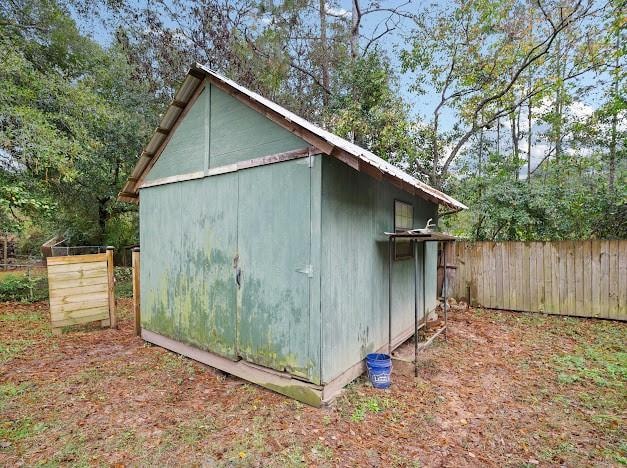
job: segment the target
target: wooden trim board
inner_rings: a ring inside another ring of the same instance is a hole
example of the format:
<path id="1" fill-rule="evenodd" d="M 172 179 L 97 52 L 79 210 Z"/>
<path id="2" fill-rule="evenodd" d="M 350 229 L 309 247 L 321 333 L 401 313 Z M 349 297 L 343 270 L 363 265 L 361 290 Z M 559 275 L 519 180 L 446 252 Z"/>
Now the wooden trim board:
<path id="1" fill-rule="evenodd" d="M 200 179 L 217 175 L 234 172 L 245 169 L 288 161 L 308 157 L 322 152 L 318 149 L 311 146 L 304 148 L 268 155 L 262 157 L 246 160 L 231 164 L 220 166 L 206 170 L 166 177 L 144 182 L 139 187 L 139 189 L 192 180 Z"/>
<path id="2" fill-rule="evenodd" d="M 105 262 L 107 259 L 107 253 L 103 253 L 99 254 L 92 254 L 69 256 L 47 257 L 47 266 L 56 265 L 61 265 L 82 263 L 101 262 Z"/>
<path id="3" fill-rule="evenodd" d="M 322 406 L 322 387 L 298 380 L 285 373 L 280 373 L 274 370 L 267 370 L 259 366 L 250 364 L 243 360 L 234 361 L 171 339 L 142 328 L 141 336 L 144 340 L 228 373 L 243 379 L 316 407 Z"/>
<path id="4" fill-rule="evenodd" d="M 146 341 L 195 360 L 261 386 L 315 407 L 320 407 L 329 405 L 340 395 L 344 387 L 364 373 L 366 369 L 365 362 L 362 360 L 356 363 L 328 383 L 322 386 L 317 385 L 300 380 L 288 374 L 251 363 L 244 360 L 233 361 L 210 352 L 205 351 L 142 328 L 141 337 Z M 413 325 L 399 334 L 393 339 L 392 348 L 395 349 L 413 335 L 414 329 Z M 386 352 L 388 347 L 387 343 L 375 352 Z"/>

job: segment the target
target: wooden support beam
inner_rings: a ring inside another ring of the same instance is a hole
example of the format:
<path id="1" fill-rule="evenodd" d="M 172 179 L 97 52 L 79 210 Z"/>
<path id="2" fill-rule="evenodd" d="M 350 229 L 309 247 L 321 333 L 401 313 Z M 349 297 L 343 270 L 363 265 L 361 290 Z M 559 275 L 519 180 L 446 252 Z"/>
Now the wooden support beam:
<path id="1" fill-rule="evenodd" d="M 134 329 L 136 336 L 141 336 L 141 326 L 140 303 L 140 249 L 137 247 L 132 250 L 132 280 L 133 300 L 134 322 Z"/>
<path id="2" fill-rule="evenodd" d="M 167 177 L 145 182 L 138 188 L 145 188 L 185 181 L 194 180 L 237 171 L 265 165 L 273 164 L 296 159 L 304 158 L 316 154 L 320 154 L 323 152 L 315 147 L 310 147 L 303 148 L 274 154 L 217 167 L 207 170 Z"/>
<path id="3" fill-rule="evenodd" d="M 117 319 L 115 307 L 115 291 L 114 262 L 113 255 L 114 251 L 114 247 L 109 246 L 106 248 L 107 264 L 108 286 L 107 290 L 110 325 L 111 328 L 116 329 L 117 327 Z"/>
<path id="4" fill-rule="evenodd" d="M 203 71 L 196 68 L 193 68 L 189 70 L 188 74 L 193 77 L 197 79 L 202 80 L 206 77 L 206 73 Z"/>
<path id="5" fill-rule="evenodd" d="M 138 193 L 129 192 L 125 192 L 123 191 L 118 194 L 119 197 L 134 198 L 138 198 Z"/>

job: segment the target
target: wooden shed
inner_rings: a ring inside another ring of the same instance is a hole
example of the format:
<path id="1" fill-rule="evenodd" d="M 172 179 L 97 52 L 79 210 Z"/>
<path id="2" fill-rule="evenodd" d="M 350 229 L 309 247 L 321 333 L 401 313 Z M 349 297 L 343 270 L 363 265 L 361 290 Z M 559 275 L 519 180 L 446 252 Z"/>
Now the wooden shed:
<path id="1" fill-rule="evenodd" d="M 413 251 L 401 242 L 397 243 L 392 264 L 394 288 L 391 322 L 388 318 L 388 245 L 385 231 L 423 227 L 429 218 L 437 219 L 439 204 L 452 211 L 466 208 L 461 203 L 419 181 L 370 152 L 328 132 L 209 69 L 197 64 L 190 70 L 119 196 L 121 200 L 140 203 L 141 288 L 141 336 L 146 340 L 315 406 L 332 399 L 338 390 L 362 373 L 365 354 L 387 348 L 389 326 L 394 347 L 413 335 L 414 307 L 414 261 L 425 262 L 426 304 L 423 317 L 436 306 L 436 245 L 427 247 L 423 258 L 413 259 Z"/>

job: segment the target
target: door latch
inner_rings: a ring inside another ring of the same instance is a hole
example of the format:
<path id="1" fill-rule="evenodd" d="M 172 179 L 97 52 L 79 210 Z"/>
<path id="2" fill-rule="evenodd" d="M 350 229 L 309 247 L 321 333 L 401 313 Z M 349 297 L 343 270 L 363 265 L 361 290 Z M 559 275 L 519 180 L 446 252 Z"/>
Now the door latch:
<path id="1" fill-rule="evenodd" d="M 309 264 L 295 270 L 299 273 L 301 273 L 306 275 L 310 278 L 314 277 L 313 276 L 313 266 L 310 264 Z"/>

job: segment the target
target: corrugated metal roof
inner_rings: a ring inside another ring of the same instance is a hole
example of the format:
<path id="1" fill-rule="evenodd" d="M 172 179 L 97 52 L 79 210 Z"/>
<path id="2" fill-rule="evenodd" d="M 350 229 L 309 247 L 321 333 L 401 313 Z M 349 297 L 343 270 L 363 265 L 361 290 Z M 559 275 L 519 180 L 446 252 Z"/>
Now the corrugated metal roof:
<path id="1" fill-rule="evenodd" d="M 129 180 L 118 197 L 125 201 L 136 201 L 138 189 L 142 178 L 151 166 L 150 159 L 158 157 L 156 153 L 176 124 L 183 113 L 182 106 L 187 104 L 202 83 L 203 77 L 207 77 L 211 82 L 272 119 L 316 146 L 324 153 L 335 156 L 344 162 L 356 168 L 365 170 L 372 175 L 382 175 L 404 190 L 456 210 L 467 208 L 464 204 L 415 178 L 369 151 L 318 126 L 300 117 L 277 104 L 200 64 L 196 64 L 190 71 L 181 87 L 176 94 L 173 102 L 165 113 L 157 130 L 143 152 Z"/>

